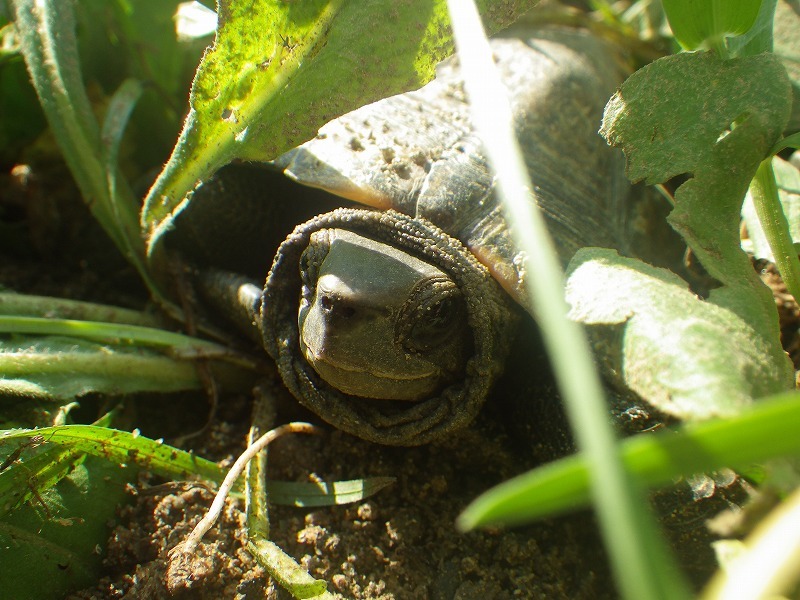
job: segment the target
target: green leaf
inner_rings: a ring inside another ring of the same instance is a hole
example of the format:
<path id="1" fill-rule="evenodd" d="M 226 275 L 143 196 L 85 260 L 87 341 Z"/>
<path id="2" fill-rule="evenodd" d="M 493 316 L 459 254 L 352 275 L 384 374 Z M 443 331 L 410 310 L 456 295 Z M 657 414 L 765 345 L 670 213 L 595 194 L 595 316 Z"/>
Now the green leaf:
<path id="1" fill-rule="evenodd" d="M 108 171 L 99 128 L 83 83 L 75 35 L 75 17 L 72 1 L 54 0 L 11 0 L 10 5 L 20 38 L 20 46 L 35 88 L 53 134 L 90 210 L 119 249 L 137 269 L 154 294 L 159 295 L 157 286 L 150 278 L 144 264 L 144 248 L 137 222 L 138 203 L 123 179 Z"/>
<path id="2" fill-rule="evenodd" d="M 358 502 L 371 496 L 395 482 L 395 477 L 373 477 L 364 479 L 342 481 L 307 483 L 301 482 L 295 483 L 271 481 L 266 484 L 270 501 L 276 504 L 303 507 L 313 507 L 348 504 Z"/>
<path id="3" fill-rule="evenodd" d="M 108 538 L 108 522 L 113 519 L 118 506 L 126 501 L 125 484 L 131 477 L 131 472 L 101 459 L 87 459 L 85 463 L 77 466 L 54 487 L 40 493 L 24 509 L 5 516 L 0 523 L 0 579 L 3 583 L 3 596 L 17 600 L 56 598 L 63 598 L 71 591 L 93 584 L 100 576 L 105 545 Z"/>
<path id="4" fill-rule="evenodd" d="M 112 96 L 103 125 L 101 134 L 102 152 L 104 156 L 105 168 L 109 193 L 112 199 L 116 197 L 117 175 L 117 168 L 120 146 L 132 112 L 142 93 L 143 88 L 140 81 L 133 79 L 126 79 Z M 114 210 L 118 209 L 118 203 L 111 203 Z M 117 214 L 116 219 L 120 221 L 122 217 Z"/>
<path id="5" fill-rule="evenodd" d="M 570 317 L 589 326 L 598 326 L 592 333 L 603 341 L 593 344 L 608 353 L 613 364 L 621 364 L 620 383 L 638 394 L 663 413 L 685 420 L 697 420 L 737 414 L 756 398 L 794 388 L 794 371 L 782 348 L 761 335 L 733 311 L 695 297 L 683 280 L 669 271 L 653 267 L 635 259 L 622 258 L 613 250 L 587 248 L 579 251 L 570 264 L 566 296 L 572 307 Z"/>
<path id="6" fill-rule="evenodd" d="M 377 0 L 346 2 L 342 0 L 309 0 L 299 3 L 260 0 L 240 4 L 229 0 L 220 2 L 218 33 L 213 49 L 207 53 L 197 73 L 190 98 L 191 108 L 171 159 L 148 194 L 142 216 L 142 225 L 148 237 L 148 254 L 152 254 L 174 218 L 188 204 L 184 197 L 199 183 L 232 159 L 268 160 L 312 137 L 322 124 L 358 106 L 423 84 L 432 78 L 435 64 L 453 50 L 444 0 L 417 0 L 405 3 Z M 496 31 L 534 3 L 530 1 L 493 2 L 486 0 L 482 3 L 489 29 Z"/>
<path id="7" fill-rule="evenodd" d="M 13 442 L 23 442 L 35 436 L 43 436 L 47 443 L 58 444 L 66 448 L 106 459 L 121 464 L 134 464 L 155 474 L 171 479 L 206 479 L 218 484 L 224 480 L 225 472 L 217 464 L 196 455 L 134 433 L 90 425 L 70 425 L 32 430 L 18 430 L 0 431 L 0 447 Z M 269 481 L 267 485 L 270 501 L 279 504 L 308 507 L 337 505 L 359 501 L 376 493 L 393 482 L 393 478 L 377 477 L 368 479 L 327 483 L 306 483 Z M 0 506 L 10 502 L 15 505 L 17 496 L 0 496 Z M 0 473 L 0 482 L 12 472 L 15 467 L 11 467 L 7 471 Z M 26 472 L 23 466 L 19 465 L 20 472 Z M 0 486 L 0 491 L 11 488 Z"/>
<path id="8" fill-rule="evenodd" d="M 747 30 L 744 34 L 729 38 L 726 41 L 728 50 L 731 56 L 750 56 L 773 50 L 773 23 L 777 23 L 776 18 L 776 6 L 779 0 L 762 0 L 758 15 L 752 27 Z"/>
<path id="9" fill-rule="evenodd" d="M 161 476 L 183 479 L 201 477 L 220 484 L 226 473 L 215 464 L 189 453 L 138 435 L 97 426 L 73 425 L 38 429 L 0 432 L 0 456 L 4 457 L 0 470 L 0 514 L 5 518 L 0 525 L 0 580 L 19 587 L 4 587 L 5 594 L 14 589 L 13 598 L 61 597 L 70 589 L 87 585 L 97 578 L 101 554 L 96 551 L 105 544 L 107 534 L 105 524 L 124 496 L 124 484 L 131 476 L 131 469 L 120 469 L 119 465 L 137 465 Z M 393 478 L 375 478 L 366 480 L 335 482 L 331 484 L 280 482 L 269 481 L 259 492 L 261 502 L 285 503 L 298 506 L 321 506 L 358 501 L 391 483 Z M 273 575 L 298 598 L 333 598 L 325 593 L 325 582 L 313 580 L 292 558 L 261 536 L 250 540 L 248 548 L 270 567 Z M 22 572 L 27 560 L 40 554 L 44 557 L 35 568 L 24 569 L 25 573 L 52 570 L 56 566 L 68 572 L 45 578 L 35 585 L 25 586 L 25 578 L 13 577 L 9 574 Z M 76 492 L 80 496 L 92 495 L 92 503 L 85 507 L 79 503 L 69 514 L 61 510 Z M 111 483 L 110 488 L 86 487 L 86 481 Z M 84 451 L 95 456 L 85 461 L 89 468 L 75 467 L 84 461 Z M 78 475 L 81 485 L 69 485 Z"/>
<path id="10" fill-rule="evenodd" d="M 774 54 L 780 58 L 788 73 L 792 84 L 794 99 L 793 111 L 787 130 L 791 132 L 800 130 L 800 37 L 798 33 L 800 29 L 800 11 L 795 3 L 780 1 L 776 7 L 773 30 L 774 40 Z"/>
<path id="11" fill-rule="evenodd" d="M 777 316 L 771 293 L 761 282 L 739 244 L 740 211 L 746 190 L 757 169 L 785 128 L 791 104 L 791 93 L 785 70 L 774 56 L 767 54 L 724 61 L 709 53 L 694 53 L 663 58 L 634 73 L 607 105 L 601 132 L 611 144 L 622 148 L 627 158 L 627 173 L 630 180 L 661 183 L 681 174 L 691 178 L 678 188 L 669 222 L 684 238 L 707 270 L 722 286 L 712 291 L 709 300 L 738 314 L 772 345 L 779 337 Z"/>
<path id="12" fill-rule="evenodd" d="M 290 592 L 295 598 L 302 599 L 319 598 L 323 600 L 333 600 L 334 596 L 328 592 L 325 581 L 315 579 L 290 556 L 274 543 L 262 538 L 248 540 L 248 549 L 259 561 L 279 583 L 284 588 Z"/>
<path id="13" fill-rule="evenodd" d="M 621 454 L 626 467 L 650 488 L 671 485 L 676 477 L 711 471 L 725 467 L 743 467 L 778 456 L 800 454 L 800 395 L 792 392 L 765 399 L 736 417 L 690 424 L 680 429 L 651 434 L 639 434 L 620 443 Z M 589 473 L 585 456 L 574 455 L 529 472 L 499 485 L 478 498 L 459 515 L 458 524 L 463 531 L 492 523 L 519 524 L 585 507 L 589 502 Z"/>
<path id="14" fill-rule="evenodd" d="M 25 502 L 34 498 L 55 485 L 68 474 L 70 470 L 84 460 L 85 454 L 77 449 L 48 444 L 48 440 L 42 436 L 36 435 L 25 439 L 20 439 L 14 444 L 7 440 L 3 445 L 3 471 L 0 471 L 0 516 L 4 516 L 18 508 Z M 25 454 L 39 446 L 43 446 L 40 451 L 36 451 L 31 457 Z M 24 460 L 19 460 L 24 456 Z"/>
<path id="15" fill-rule="evenodd" d="M 43 338 L 26 336 L 9 341 L 0 341 L 0 394 L 29 398 L 67 401 L 90 392 L 121 394 L 150 391 L 165 392 L 202 388 L 195 365 L 190 361 L 174 359 L 151 349 L 101 344 L 78 338 L 48 336 Z"/>
<path id="16" fill-rule="evenodd" d="M 318 597 L 324 600 L 333 600 L 324 581 L 315 579 L 290 556 L 269 539 L 267 467 L 268 448 L 264 448 L 247 465 L 245 476 L 246 481 L 245 490 L 247 533 L 247 548 L 253 556 L 279 584 L 296 598 L 309 598 Z M 262 433 L 261 429 L 253 423 L 248 438 L 248 444 L 252 444 Z M 263 406 L 255 409 L 256 416 L 263 410 Z M 253 419 L 258 422 L 258 416 Z"/>
<path id="17" fill-rule="evenodd" d="M 772 147 L 770 154 L 773 156 L 787 148 L 800 149 L 800 131 L 783 138 Z"/>
<path id="18" fill-rule="evenodd" d="M 212 342 L 130 322 L 147 322 L 140 313 L 94 304 L 24 296 L 31 299 L 30 306 L 21 305 L 20 299 L 12 294 L 2 294 L 0 298 L 0 309 L 8 312 L 74 314 L 117 319 L 117 323 L 0 314 L 0 333 L 15 335 L 0 337 L 0 393 L 31 398 L 66 400 L 91 392 L 118 394 L 147 391 L 166 392 L 202 388 L 193 359 L 215 359 L 209 364 L 224 387 L 235 390 L 246 389 L 252 381 L 252 370 L 259 369 L 256 361 Z"/>
<path id="19" fill-rule="evenodd" d="M 54 297 L 0 292 L 0 315 L 7 316 L 13 315 L 34 317 L 116 323 L 154 327 L 158 325 L 158 319 L 153 315 L 143 312 L 114 306 Z"/>
<path id="20" fill-rule="evenodd" d="M 202 353 L 206 356 L 221 355 L 228 353 L 226 348 L 212 342 L 156 328 L 124 323 L 112 323 L 55 318 L 0 315 L 0 332 L 55 335 L 65 335 L 117 344 L 132 344 L 168 348 L 176 352 L 182 351 L 187 355 L 198 355 Z"/>
<path id="21" fill-rule="evenodd" d="M 129 79 L 145 82 L 142 93 L 125 134 L 122 154 L 127 173 L 132 180 L 155 167 L 161 166 L 173 148 L 185 110 L 186 100 L 191 79 L 209 39 L 187 40 L 176 35 L 176 12 L 182 0 L 81 0 L 76 8 L 80 62 L 86 87 L 97 93 L 99 87 L 107 98 Z M 105 112 L 105 117 L 117 118 L 110 106 Z M 153 173 L 147 175 L 151 182 Z"/>
<path id="22" fill-rule="evenodd" d="M 726 36 L 744 34 L 752 27 L 758 15 L 762 0 L 663 0 L 663 6 L 675 37 L 683 47 L 691 50 L 699 48 L 708 42 L 712 44 Z"/>

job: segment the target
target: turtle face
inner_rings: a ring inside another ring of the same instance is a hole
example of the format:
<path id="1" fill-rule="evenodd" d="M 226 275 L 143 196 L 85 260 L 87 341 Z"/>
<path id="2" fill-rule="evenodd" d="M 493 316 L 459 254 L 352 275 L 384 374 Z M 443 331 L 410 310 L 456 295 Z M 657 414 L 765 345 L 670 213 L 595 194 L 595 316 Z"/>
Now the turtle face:
<path id="1" fill-rule="evenodd" d="M 301 258 L 302 292 L 298 316 L 299 344 L 304 357 L 323 380 L 344 393 L 365 398 L 413 401 L 428 398 L 463 374 L 467 359 L 472 350 L 465 303 L 458 286 L 440 269 L 401 250 L 344 229 L 323 229 L 313 234 Z"/>

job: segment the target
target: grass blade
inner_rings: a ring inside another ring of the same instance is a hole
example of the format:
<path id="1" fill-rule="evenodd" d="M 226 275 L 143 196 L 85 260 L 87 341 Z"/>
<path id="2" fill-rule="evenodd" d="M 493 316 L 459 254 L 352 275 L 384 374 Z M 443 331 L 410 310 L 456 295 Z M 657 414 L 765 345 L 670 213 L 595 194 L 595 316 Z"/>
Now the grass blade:
<path id="1" fill-rule="evenodd" d="M 121 252 L 135 267 L 156 298 L 162 297 L 157 286 L 150 277 L 144 262 L 144 245 L 138 225 L 138 203 L 130 189 L 116 173 L 117 165 L 107 165 L 107 158 L 112 155 L 104 152 L 99 128 L 83 85 L 75 31 L 75 18 L 72 0 L 13 0 L 9 5 L 20 36 L 20 44 L 31 78 L 53 134 L 90 210 Z"/>
<path id="2" fill-rule="evenodd" d="M 712 471 L 723 467 L 740 468 L 778 456 L 800 455 L 800 393 L 784 393 L 758 402 L 755 406 L 732 418 L 689 424 L 680 430 L 632 437 L 620 443 L 621 457 L 626 469 L 645 485 L 652 488 L 671 485 L 677 477 Z M 583 454 L 568 457 L 522 475 L 493 488 L 477 499 L 459 516 L 458 524 L 463 530 L 492 523 L 521 524 L 588 506 L 590 502 L 590 461 Z"/>
<path id="3" fill-rule="evenodd" d="M 567 320 L 567 309 L 564 297 L 564 276 L 542 217 L 529 200 L 527 190 L 532 189 L 513 129 L 510 109 L 491 59 L 492 55 L 474 4 L 450 0 L 449 4 L 455 39 L 467 91 L 473 110 L 473 120 L 497 177 L 500 193 L 506 203 L 507 222 L 524 225 L 515 229 L 519 245 L 528 255 L 529 264 L 536 265 L 538 273 L 529 287 L 531 302 L 539 311 L 539 321 L 578 445 L 589 458 L 592 496 L 618 583 L 625 597 L 638 599 L 689 597 L 688 587 L 682 579 L 633 478 L 626 472 L 618 454 L 615 437 L 607 418 L 607 409 L 599 377 L 594 367 L 586 336 L 578 325 Z"/>
<path id="4" fill-rule="evenodd" d="M 68 425 L 30 430 L 14 430 L 0 431 L 0 446 L 13 441 L 23 442 L 35 436 L 42 436 L 48 442 L 123 464 L 134 464 L 155 474 L 170 479 L 184 480 L 203 479 L 219 484 L 224 480 L 225 472 L 217 464 L 194 454 L 134 433 L 90 425 Z M 374 494 L 395 481 L 391 477 L 376 477 L 367 479 L 326 483 L 267 481 L 267 490 L 272 503 L 306 507 L 330 506 L 355 502 Z M 0 474 L 0 481 L 12 468 Z M 4 500 L 0 494 L 0 507 Z M 241 494 L 242 484 L 237 489 Z"/>

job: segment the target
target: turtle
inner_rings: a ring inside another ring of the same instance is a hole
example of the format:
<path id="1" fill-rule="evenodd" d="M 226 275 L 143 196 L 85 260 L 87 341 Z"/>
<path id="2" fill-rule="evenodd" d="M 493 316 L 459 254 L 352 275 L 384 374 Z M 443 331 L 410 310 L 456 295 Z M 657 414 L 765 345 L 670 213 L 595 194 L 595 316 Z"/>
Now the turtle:
<path id="1" fill-rule="evenodd" d="M 472 125 L 456 58 L 439 65 L 435 79 L 424 87 L 362 107 L 323 126 L 316 137 L 276 159 L 269 167 L 300 184 L 332 193 L 351 204 L 306 219 L 280 244 L 264 282 L 216 268 L 200 268 L 197 284 L 213 302 L 260 342 L 277 364 L 283 382 L 300 403 L 337 428 L 372 442 L 407 446 L 427 443 L 465 426 L 475 418 L 504 365 L 519 319 L 536 318 L 536 308 L 528 303 L 525 285 L 537 272 L 514 243 L 495 190 L 494 179 Z M 530 199 L 542 209 L 564 265 L 583 246 L 601 246 L 629 252 L 630 194 L 621 154 L 607 146 L 598 133 L 605 103 L 625 77 L 618 50 L 584 29 L 524 25 L 508 30 L 491 41 L 494 59 L 507 88 L 518 135 L 533 182 Z M 246 196 L 259 207 L 276 204 L 265 184 L 254 184 L 245 193 L 223 178 L 199 187 L 196 196 Z M 247 225 L 259 232 L 265 227 L 254 216 Z M 294 209 L 299 204 L 289 199 L 277 204 Z"/>

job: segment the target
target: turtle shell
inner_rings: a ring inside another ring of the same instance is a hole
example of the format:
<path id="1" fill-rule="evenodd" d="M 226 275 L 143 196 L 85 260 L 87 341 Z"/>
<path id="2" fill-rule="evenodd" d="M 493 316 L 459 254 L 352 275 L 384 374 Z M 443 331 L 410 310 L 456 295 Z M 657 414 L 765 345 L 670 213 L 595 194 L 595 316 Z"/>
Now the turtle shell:
<path id="1" fill-rule="evenodd" d="M 533 314 L 524 285 L 534 268 L 516 246 L 495 193 L 493 176 L 472 128 L 457 63 L 451 59 L 440 66 L 435 80 L 419 90 L 395 96 L 358 109 L 323 126 L 316 138 L 277 159 L 276 163 L 288 176 L 305 185 L 317 187 L 379 210 L 393 209 L 410 216 L 424 218 L 463 243 L 483 263 L 511 297 Z M 617 53 L 609 45 L 583 30 L 549 27 L 538 29 L 515 29 L 492 41 L 495 62 L 508 89 L 517 133 L 534 186 L 530 196 L 543 212 L 564 265 L 581 246 L 615 247 L 624 253 L 628 187 L 622 154 L 609 148 L 598 133 L 605 104 L 623 78 Z"/>
<path id="2" fill-rule="evenodd" d="M 314 218 L 302 225 L 281 245 L 263 291 L 260 317 L 264 345 L 279 366 L 283 380 L 298 400 L 335 426 L 366 439 L 389 444 L 409 445 L 422 444 L 469 423 L 477 414 L 503 364 L 511 342 L 515 317 L 508 296 L 533 314 L 524 286 L 536 270 L 514 243 L 495 194 L 493 177 L 471 125 L 456 61 L 441 64 L 435 80 L 423 88 L 366 106 L 325 125 L 315 138 L 275 161 L 290 178 L 364 204 L 372 209 L 341 209 Z M 345 394 L 325 382 L 305 360 L 298 343 L 297 303 L 301 284 L 298 263 L 313 233 L 322 229 L 346 229 L 398 247 L 443 269 L 462 289 L 467 304 L 474 349 L 462 380 L 446 387 L 435 397 L 411 403 L 369 400 Z M 615 53 L 609 46 L 586 32 L 563 28 L 513 31 L 492 42 L 495 60 L 510 94 L 516 127 L 534 185 L 529 198 L 542 208 L 564 264 L 578 248 L 590 245 L 624 248 L 620 217 L 628 192 L 621 155 L 610 149 L 597 133 L 605 104 L 623 78 Z"/>

